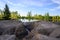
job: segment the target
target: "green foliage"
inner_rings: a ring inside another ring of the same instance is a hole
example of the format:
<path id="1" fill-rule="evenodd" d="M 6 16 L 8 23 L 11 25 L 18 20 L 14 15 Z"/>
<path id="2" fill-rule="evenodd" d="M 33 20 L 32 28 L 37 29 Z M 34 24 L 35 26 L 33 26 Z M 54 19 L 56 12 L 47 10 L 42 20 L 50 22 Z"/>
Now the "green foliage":
<path id="1" fill-rule="evenodd" d="M 39 20 L 43 20 L 43 16 L 41 15 L 39 15 L 35 14 L 34 17 L 34 19 Z"/>
<path id="2" fill-rule="evenodd" d="M 60 21 L 60 17 L 57 15 L 56 17 L 58 18 L 56 19 L 58 23 Z"/>
<path id="3" fill-rule="evenodd" d="M 15 19 L 13 20 L 22 19 L 28 19 L 30 21 L 31 20 L 35 20 L 33 19 L 37 20 L 42 21 L 40 20 L 45 21 L 49 21 L 56 22 L 60 22 L 60 16 L 56 15 L 58 16 L 50 16 L 49 13 L 46 13 L 44 16 L 35 14 L 35 15 L 32 16 L 31 12 L 32 11 L 28 12 L 27 16 L 20 16 L 17 11 L 13 12 L 10 12 L 9 9 L 8 5 L 6 3 L 4 10 L 2 10 L 4 11 L 0 10 L 0 20 L 4 20 L 2 19 L 6 20 Z"/>
<path id="4" fill-rule="evenodd" d="M 27 17 L 30 22 L 32 16 L 31 12 L 32 11 L 28 12 Z"/>
<path id="5" fill-rule="evenodd" d="M 58 16 L 52 16 L 52 22 L 60 22 L 60 17 Z"/>
<path id="6" fill-rule="evenodd" d="M 4 11 L 0 10 L 0 20 L 4 19 L 3 18 L 3 12 Z"/>
<path id="7" fill-rule="evenodd" d="M 4 18 L 3 16 L 4 20 L 10 20 L 10 13 L 8 5 L 6 3 L 4 10 Z"/>
<path id="8" fill-rule="evenodd" d="M 26 17 L 24 16 L 22 16 L 21 19 L 26 19 Z"/>
<path id="9" fill-rule="evenodd" d="M 19 16 L 17 11 L 15 12 L 11 12 L 11 17 L 9 18 L 14 19 L 20 19 L 20 14 Z"/>
<path id="10" fill-rule="evenodd" d="M 46 13 L 44 17 L 45 22 L 46 21 L 49 21 L 50 19 L 49 13 Z"/>

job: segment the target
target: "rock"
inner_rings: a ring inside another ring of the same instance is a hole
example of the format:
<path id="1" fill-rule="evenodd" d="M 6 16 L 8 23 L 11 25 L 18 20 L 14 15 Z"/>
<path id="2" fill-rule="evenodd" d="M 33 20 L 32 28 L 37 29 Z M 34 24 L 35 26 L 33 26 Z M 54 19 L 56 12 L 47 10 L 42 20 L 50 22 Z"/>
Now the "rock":
<path id="1" fill-rule="evenodd" d="M 37 33 L 41 34 L 46 35 L 48 34 L 46 30 L 44 29 L 36 29 L 38 30 L 34 29 L 30 32 L 33 33 L 35 35 Z"/>
<path id="2" fill-rule="evenodd" d="M 23 23 L 16 20 L 3 20 L 1 21 L 0 22 L 0 34 L 2 35 L 3 33 L 3 35 L 7 34 L 11 35 L 14 34 L 16 27 L 22 26 L 19 24 Z"/>
<path id="3" fill-rule="evenodd" d="M 2 20 L 4 21 L 0 21 L 0 34 L 3 35 L 14 35 L 15 33 L 16 37 L 17 38 L 21 38 L 25 37 L 28 33 L 25 28 L 22 22 L 21 22 L 17 20 Z"/>
<path id="4" fill-rule="evenodd" d="M 26 29 L 28 29 L 30 32 L 34 27 L 34 22 L 23 22 L 24 25 Z"/>
<path id="5" fill-rule="evenodd" d="M 16 39 L 17 40 L 17 39 L 21 40 L 26 36 L 28 35 L 28 32 L 24 26 L 23 24 L 22 26 L 23 23 L 19 25 L 22 25 L 18 27 L 17 26 L 15 31 Z"/>
<path id="6" fill-rule="evenodd" d="M 49 36 L 51 37 L 60 38 L 60 27 L 59 27 L 55 29 Z"/>
<path id="7" fill-rule="evenodd" d="M 1 35 L 0 38 L 0 40 L 15 40 L 15 35 Z"/>
<path id="8" fill-rule="evenodd" d="M 11 35 L 15 34 L 15 31 L 16 27 L 11 27 L 13 28 L 7 28 L 3 31 L 2 35 L 7 35 L 5 34 Z"/>
<path id="9" fill-rule="evenodd" d="M 48 35 L 52 32 L 54 32 L 52 31 L 58 27 L 60 26 L 50 22 L 43 22 L 45 21 L 41 22 L 37 21 L 39 22 L 35 22 L 34 24 L 35 26 L 34 29 L 30 32 L 35 34 L 36 33 L 37 33 L 45 35 Z"/>
<path id="10" fill-rule="evenodd" d="M 0 35 L 2 35 L 2 34 L 4 30 L 4 29 L 0 27 Z"/>
<path id="11" fill-rule="evenodd" d="M 24 40 L 31 40 L 33 38 L 34 34 L 30 32 L 27 36 L 22 39 Z"/>
<path id="12" fill-rule="evenodd" d="M 55 24 L 60 25 L 60 22 L 54 22 Z"/>
<path id="13" fill-rule="evenodd" d="M 23 24 L 22 26 L 16 28 L 15 32 L 16 38 L 21 39 L 25 37 L 27 34 L 28 36 L 28 33 L 25 28 Z"/>
<path id="14" fill-rule="evenodd" d="M 38 21 L 38 22 L 35 22 L 35 27 L 41 27 L 41 29 L 45 29 L 45 28 L 55 28 L 55 27 L 59 27 L 59 25 L 57 25 L 51 22 L 40 21 L 40 22 Z M 42 27 L 41 26 L 42 26 Z"/>
<path id="15" fill-rule="evenodd" d="M 0 39 L 3 40 L 5 39 L 5 40 L 12 40 L 13 39 L 14 40 L 15 37 L 15 40 L 60 40 L 58 38 L 60 38 L 60 33 L 59 33 L 60 28 L 58 28 L 60 26 L 50 22 L 45 22 L 45 21 L 36 21 L 36 22 L 25 22 L 23 23 L 17 20 L 3 20 L 3 21 L 0 21 Z M 13 35 L 15 35 L 14 38 L 13 38 Z M 30 31 L 30 32 L 27 32 Z M 7 39 L 8 36 L 8 39 Z M 56 32 L 57 32 L 57 33 Z M 59 36 L 58 36 L 59 35 Z M 11 37 L 10 36 L 11 36 Z M 55 37 L 55 38 L 54 37 Z M 6 39 L 5 38 L 6 38 Z"/>
<path id="16" fill-rule="evenodd" d="M 44 35 L 38 34 L 37 34 L 30 40 L 60 40 L 60 39 L 49 37 Z"/>

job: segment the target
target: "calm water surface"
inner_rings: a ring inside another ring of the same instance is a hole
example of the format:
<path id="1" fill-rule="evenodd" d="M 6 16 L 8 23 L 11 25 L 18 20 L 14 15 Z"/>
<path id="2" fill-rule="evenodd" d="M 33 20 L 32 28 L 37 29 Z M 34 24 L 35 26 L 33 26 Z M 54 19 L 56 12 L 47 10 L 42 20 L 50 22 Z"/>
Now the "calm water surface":
<path id="1" fill-rule="evenodd" d="M 24 22 L 28 22 L 39 21 L 37 20 L 30 20 L 30 21 L 27 19 L 19 19 L 20 21 Z"/>

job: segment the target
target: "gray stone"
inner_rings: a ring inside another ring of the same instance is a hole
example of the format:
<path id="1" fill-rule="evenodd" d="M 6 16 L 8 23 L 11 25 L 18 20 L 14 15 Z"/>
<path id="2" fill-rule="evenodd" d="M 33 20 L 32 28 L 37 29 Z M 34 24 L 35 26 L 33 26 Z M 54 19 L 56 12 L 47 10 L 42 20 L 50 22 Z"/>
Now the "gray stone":
<path id="1" fill-rule="evenodd" d="M 37 34 L 30 40 L 60 40 L 60 39 L 49 37 L 44 35 L 38 34 Z"/>
<path id="2" fill-rule="evenodd" d="M 51 37 L 60 38 L 60 27 L 59 27 L 55 29 L 49 36 Z"/>
<path id="3" fill-rule="evenodd" d="M 0 21 L 0 34 L 2 35 L 9 34 L 10 35 L 14 34 L 16 28 L 22 26 L 23 25 L 22 22 L 20 22 L 16 20 L 2 20 L 4 21 Z"/>
<path id="4" fill-rule="evenodd" d="M 34 27 L 34 22 L 23 22 L 24 25 L 26 29 L 28 29 L 30 32 Z"/>
<path id="5" fill-rule="evenodd" d="M 21 27 L 17 27 L 15 31 L 16 38 L 20 39 L 24 38 L 27 34 L 28 36 L 28 30 L 27 32 L 25 28 L 23 27 L 25 26 L 19 26 Z"/>
<path id="6" fill-rule="evenodd" d="M 60 27 L 58 26 L 60 25 L 57 25 L 51 22 L 39 21 L 41 22 L 35 22 L 35 27 L 41 27 L 41 29 L 50 28 Z"/>
<path id="7" fill-rule="evenodd" d="M 0 21 L 0 34 L 3 35 L 16 35 L 16 38 L 21 38 L 25 37 L 28 33 L 25 28 L 22 22 L 21 22 L 17 20 L 2 20 L 4 21 Z"/>
<path id="8" fill-rule="evenodd" d="M 31 40 L 33 38 L 34 34 L 30 32 L 27 36 L 22 39 L 24 40 Z"/>
<path id="9" fill-rule="evenodd" d="M 51 22 L 47 22 L 43 21 L 41 22 L 35 22 L 34 25 L 35 25 L 33 30 L 31 32 L 35 34 L 36 33 L 38 33 L 46 35 L 50 35 L 50 33 L 54 31 L 54 28 L 55 30 L 58 26 L 59 28 L 59 25 L 57 25 Z"/>
<path id="10" fill-rule="evenodd" d="M 15 35 L 1 35 L 0 38 L 0 40 L 15 40 Z"/>

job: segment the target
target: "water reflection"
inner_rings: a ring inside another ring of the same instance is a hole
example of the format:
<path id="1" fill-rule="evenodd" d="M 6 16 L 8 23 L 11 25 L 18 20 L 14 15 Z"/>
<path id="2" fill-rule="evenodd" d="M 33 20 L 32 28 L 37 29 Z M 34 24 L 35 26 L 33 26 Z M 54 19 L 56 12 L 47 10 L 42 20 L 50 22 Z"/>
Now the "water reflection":
<path id="1" fill-rule="evenodd" d="M 32 20 L 24 19 L 19 19 L 20 21 L 25 22 L 30 22 L 37 21 L 39 20 L 34 20 L 30 19 Z"/>

